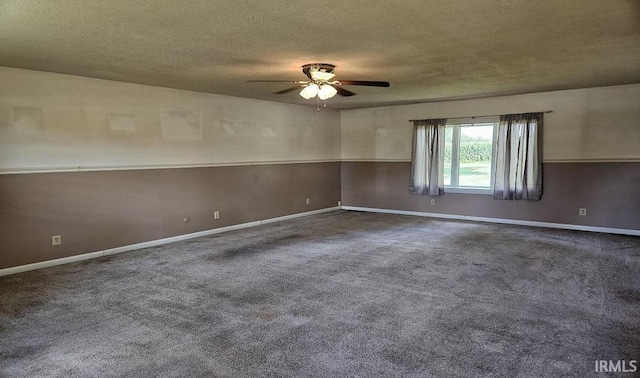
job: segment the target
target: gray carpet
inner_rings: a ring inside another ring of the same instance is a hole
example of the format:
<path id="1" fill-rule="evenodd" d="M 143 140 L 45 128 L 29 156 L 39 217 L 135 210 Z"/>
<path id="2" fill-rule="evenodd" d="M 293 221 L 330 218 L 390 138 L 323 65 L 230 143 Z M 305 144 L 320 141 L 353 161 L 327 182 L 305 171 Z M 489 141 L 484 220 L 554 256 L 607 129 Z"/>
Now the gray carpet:
<path id="1" fill-rule="evenodd" d="M 323 376 L 482 377 L 521 377 L 596 376 L 594 360 L 640 360 L 640 238 L 636 237 L 342 211 L 337 211 L 118 255 L 0 278 L 0 377 L 66 376 L 93 377 L 122 376 L 319 377 Z"/>

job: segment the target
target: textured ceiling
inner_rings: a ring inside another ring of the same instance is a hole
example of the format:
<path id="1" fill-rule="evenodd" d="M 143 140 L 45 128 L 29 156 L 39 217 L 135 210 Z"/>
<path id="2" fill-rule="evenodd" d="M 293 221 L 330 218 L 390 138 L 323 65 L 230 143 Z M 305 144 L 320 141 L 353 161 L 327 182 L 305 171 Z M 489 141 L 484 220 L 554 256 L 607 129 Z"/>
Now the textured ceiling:
<path id="1" fill-rule="evenodd" d="M 349 87 L 359 96 L 329 99 L 328 107 L 349 108 L 635 83 L 640 83 L 640 0 L 593 0 L 571 1 L 547 0 L 385 0 L 314 1 L 302 0 L 192 0 L 186 1 L 128 0 L 0 0 L 0 65 L 275 101 L 315 105 L 314 101 L 303 100 L 295 91 L 278 96 L 270 93 L 289 87 L 287 83 L 246 83 L 253 79 L 304 80 L 300 67 L 304 63 L 323 62 L 336 64 L 337 79 L 390 81 L 391 88 Z"/>

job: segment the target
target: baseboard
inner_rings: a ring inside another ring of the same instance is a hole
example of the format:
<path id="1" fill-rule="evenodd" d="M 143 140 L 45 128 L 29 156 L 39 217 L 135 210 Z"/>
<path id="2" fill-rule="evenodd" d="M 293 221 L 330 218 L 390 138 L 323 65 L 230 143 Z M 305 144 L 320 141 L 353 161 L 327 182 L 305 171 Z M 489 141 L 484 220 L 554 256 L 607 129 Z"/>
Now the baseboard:
<path id="1" fill-rule="evenodd" d="M 224 227 L 192 233 L 140 243 L 124 246 L 93 252 L 51 260 L 13 267 L 0 269 L 0 277 L 29 271 L 91 259 L 101 257 L 152 247 L 221 233 L 236 230 L 298 218 L 317 214 L 339 210 L 341 207 L 331 207 L 322 209 L 288 215 Z"/>
<path id="2" fill-rule="evenodd" d="M 601 227 L 580 225 L 533 221 L 517 220 L 509 219 L 471 216 L 447 214 L 422 212 L 387 209 L 349 206 L 341 206 L 342 209 L 346 210 L 406 215 L 426 217 L 450 219 L 474 221 L 507 224 L 528 226 L 560 229 L 584 231 L 605 233 L 629 235 L 636 236 L 640 236 L 640 230 Z"/>

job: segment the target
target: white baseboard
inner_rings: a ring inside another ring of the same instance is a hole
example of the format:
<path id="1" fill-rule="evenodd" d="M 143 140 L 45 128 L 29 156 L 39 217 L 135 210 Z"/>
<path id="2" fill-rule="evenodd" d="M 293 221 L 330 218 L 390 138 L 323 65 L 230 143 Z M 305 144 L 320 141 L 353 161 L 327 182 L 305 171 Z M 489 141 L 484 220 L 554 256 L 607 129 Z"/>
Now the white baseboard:
<path id="1" fill-rule="evenodd" d="M 360 207 L 348 206 L 341 206 L 342 209 L 347 210 L 369 212 L 383 213 L 438 218 L 462 220 L 496 223 L 518 225 L 551 228 L 594 232 L 640 236 L 640 230 L 601 227 L 580 225 L 556 223 L 534 221 L 516 220 L 510 219 L 470 216 L 434 213 L 410 211 L 387 209 Z"/>
<path id="2" fill-rule="evenodd" d="M 24 272 L 39 269 L 60 265 L 116 254 L 131 251 L 167 244 L 190 239 L 212 235 L 220 233 L 272 223 L 312 215 L 339 210 L 340 206 L 322 209 L 262 220 L 224 227 L 198 232 L 129 245 L 62 258 L 13 267 L 0 269 L 0 277 Z"/>
<path id="3" fill-rule="evenodd" d="M 260 224 L 267 224 L 287 220 L 318 214 L 339 210 L 342 208 L 338 206 L 334 207 L 316 210 L 311 211 L 302 213 L 298 213 L 284 216 L 262 220 Z"/>

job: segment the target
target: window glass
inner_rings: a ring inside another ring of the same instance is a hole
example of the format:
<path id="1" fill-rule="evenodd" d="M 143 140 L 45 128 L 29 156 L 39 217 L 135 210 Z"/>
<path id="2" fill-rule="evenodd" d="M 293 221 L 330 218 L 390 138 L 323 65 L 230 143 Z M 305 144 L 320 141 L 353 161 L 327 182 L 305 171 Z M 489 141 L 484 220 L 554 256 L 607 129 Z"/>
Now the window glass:
<path id="1" fill-rule="evenodd" d="M 445 187 L 456 188 L 487 189 L 492 188 L 492 159 L 493 153 L 494 123 L 447 125 L 445 132 L 445 160 L 444 173 Z"/>
<path id="2" fill-rule="evenodd" d="M 459 186 L 464 187 L 484 187 L 489 188 L 491 185 L 491 166 L 493 134 L 493 126 L 473 126 L 471 127 L 460 127 L 459 170 Z"/>

